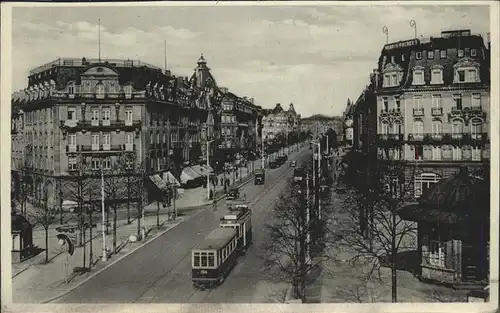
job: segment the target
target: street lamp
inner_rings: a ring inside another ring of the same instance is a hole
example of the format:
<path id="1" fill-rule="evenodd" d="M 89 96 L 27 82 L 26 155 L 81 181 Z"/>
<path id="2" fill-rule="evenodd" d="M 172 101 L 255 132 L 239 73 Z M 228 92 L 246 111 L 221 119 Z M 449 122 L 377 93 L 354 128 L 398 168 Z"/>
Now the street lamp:
<path id="1" fill-rule="evenodd" d="M 209 145 L 215 140 L 211 140 L 206 142 L 206 156 L 207 174 L 207 199 L 210 199 L 210 188 L 209 179 L 210 173 L 209 168 L 210 170 L 209 159 Z"/>
<path id="2" fill-rule="evenodd" d="M 313 187 L 315 194 L 315 196 L 318 196 L 318 218 L 321 219 L 321 204 L 319 199 L 319 195 L 317 193 L 316 184 L 315 180 L 316 180 L 315 174 L 314 161 L 314 152 L 313 155 Z M 318 146 L 318 166 L 317 164 L 318 172 L 318 183 L 321 171 L 321 146 L 320 142 L 313 142 L 315 141 L 311 142 L 311 143 Z"/>

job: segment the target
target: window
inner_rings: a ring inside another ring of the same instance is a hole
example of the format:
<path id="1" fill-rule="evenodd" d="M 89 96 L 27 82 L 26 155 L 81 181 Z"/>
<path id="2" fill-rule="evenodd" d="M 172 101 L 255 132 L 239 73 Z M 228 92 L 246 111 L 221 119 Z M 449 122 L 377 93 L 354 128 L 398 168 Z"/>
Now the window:
<path id="1" fill-rule="evenodd" d="M 208 266 L 210 267 L 214 267 L 215 265 L 215 256 L 213 252 L 208 254 Z"/>
<path id="2" fill-rule="evenodd" d="M 156 143 L 159 144 L 160 144 L 160 135 L 161 134 L 157 133 L 156 138 Z"/>
<path id="3" fill-rule="evenodd" d="M 442 69 L 434 69 L 432 70 L 431 83 L 434 84 L 439 84 L 443 83 L 442 74 Z"/>
<path id="4" fill-rule="evenodd" d="M 433 95 L 432 96 L 432 107 L 435 108 L 441 108 L 441 95 L 435 94 Z"/>
<path id="5" fill-rule="evenodd" d="M 403 53 L 401 56 L 401 60 L 404 61 L 405 61 L 405 56 Z"/>
<path id="6" fill-rule="evenodd" d="M 416 109 L 423 109 L 422 98 L 422 96 L 420 95 L 417 95 L 413 96 L 413 108 Z"/>
<path id="7" fill-rule="evenodd" d="M 452 124 L 452 135 L 455 139 L 456 138 L 462 135 L 463 131 L 463 125 L 461 121 L 457 120 L 454 120 Z"/>
<path id="8" fill-rule="evenodd" d="M 419 197 L 423 194 L 433 185 L 439 181 L 439 176 L 433 173 L 423 173 L 421 174 L 416 176 L 415 181 L 415 197 Z"/>
<path id="9" fill-rule="evenodd" d="M 444 248 L 442 243 L 438 241 L 431 241 L 430 243 L 429 256 L 429 264 L 435 266 L 441 267 L 445 267 L 445 261 Z"/>
<path id="10" fill-rule="evenodd" d="M 386 88 L 387 87 L 391 86 L 390 77 L 391 76 L 387 74 L 385 75 L 384 76 L 383 84 Z"/>
<path id="11" fill-rule="evenodd" d="M 92 113 L 91 120 L 94 121 L 98 120 L 99 118 L 99 112 L 97 108 L 92 108 Z"/>
<path id="12" fill-rule="evenodd" d="M 132 93 L 132 87 L 131 85 L 128 85 L 124 86 L 124 92 L 126 97 L 130 97 Z"/>
<path id="13" fill-rule="evenodd" d="M 462 158 L 462 150 L 460 146 L 454 146 L 452 149 L 453 156 L 453 160 L 461 160 Z"/>
<path id="14" fill-rule="evenodd" d="M 94 157 L 91 161 L 91 168 L 94 170 L 99 170 L 100 168 L 100 164 L 99 159 L 95 158 Z"/>
<path id="15" fill-rule="evenodd" d="M 440 135 L 442 131 L 442 125 L 441 121 L 434 121 L 432 124 L 432 134 L 435 135 Z"/>
<path id="16" fill-rule="evenodd" d="M 104 133 L 102 137 L 103 141 L 103 145 L 110 145 L 110 134 L 108 133 L 105 134 Z"/>
<path id="17" fill-rule="evenodd" d="M 75 86 L 72 82 L 68 87 L 68 91 L 69 95 L 74 95 L 75 93 Z"/>
<path id="18" fill-rule="evenodd" d="M 440 53 L 440 58 L 443 59 L 447 57 L 447 51 L 445 50 L 441 50 Z"/>
<path id="19" fill-rule="evenodd" d="M 76 134 L 70 134 L 68 137 L 68 144 L 71 148 L 72 147 L 76 146 Z"/>
<path id="20" fill-rule="evenodd" d="M 473 120 L 471 124 L 471 134 L 473 139 L 480 139 L 480 138 L 482 131 L 482 123 L 481 121 L 476 119 L 477 120 Z"/>
<path id="21" fill-rule="evenodd" d="M 432 159 L 435 160 L 441 160 L 441 147 L 437 146 L 433 146 L 432 149 Z"/>
<path id="22" fill-rule="evenodd" d="M 417 146 L 414 146 L 415 156 L 415 160 L 421 160 L 423 156 L 423 146 L 419 145 L 415 145 Z"/>
<path id="23" fill-rule="evenodd" d="M 391 56 L 391 63 L 395 63 L 395 56 Z"/>
<path id="24" fill-rule="evenodd" d="M 102 116 L 103 121 L 107 121 L 109 126 L 110 116 L 110 108 L 103 108 L 103 113 L 102 111 L 103 118 Z"/>
<path id="25" fill-rule="evenodd" d="M 434 51 L 430 50 L 427 52 L 427 58 L 429 59 L 433 59 L 434 57 Z"/>
<path id="26" fill-rule="evenodd" d="M 134 138 L 134 134 L 132 133 L 127 133 L 126 136 L 126 143 L 129 144 L 133 144 Z"/>
<path id="27" fill-rule="evenodd" d="M 472 147 L 472 161 L 481 161 L 481 148 L 479 147 Z"/>
<path id="28" fill-rule="evenodd" d="M 195 267 L 199 267 L 200 265 L 200 254 L 199 252 L 195 252 L 194 255 L 193 266 Z"/>
<path id="29" fill-rule="evenodd" d="M 68 114 L 67 119 L 70 120 L 76 120 L 76 108 L 72 107 L 68 107 Z"/>
<path id="30" fill-rule="evenodd" d="M 473 94 L 472 95 L 472 99 L 471 104 L 472 108 L 481 108 L 481 94 L 477 93 Z"/>
<path id="31" fill-rule="evenodd" d="M 416 68 L 413 72 L 413 85 L 423 85 L 424 83 L 424 74 L 423 70 L 417 69 Z"/>
<path id="32" fill-rule="evenodd" d="M 423 132 L 424 124 L 422 121 L 415 121 L 413 125 L 413 131 L 416 136 L 423 136 Z"/>
<path id="33" fill-rule="evenodd" d="M 104 170 L 108 170 L 111 169 L 111 162 L 110 158 L 104 158 L 102 161 L 102 167 Z"/>
<path id="34" fill-rule="evenodd" d="M 92 149 L 94 150 L 99 148 L 99 134 L 92 134 L 91 140 L 92 144 Z"/>
<path id="35" fill-rule="evenodd" d="M 125 112 L 125 124 L 128 125 L 132 125 L 133 116 L 132 113 L 132 109 L 126 109 Z"/>
<path id="36" fill-rule="evenodd" d="M 398 75 L 395 74 L 391 75 L 391 86 L 396 86 L 398 85 L 397 80 L 397 76 Z"/>
<path id="37" fill-rule="evenodd" d="M 401 109 L 401 101 L 400 96 L 394 96 L 394 106 L 396 111 L 400 111 Z"/>
<path id="38" fill-rule="evenodd" d="M 416 52 L 416 59 L 419 60 L 422 58 L 422 52 Z"/>
<path id="39" fill-rule="evenodd" d="M 476 70 L 474 69 L 470 69 L 472 70 L 467 70 L 467 82 L 476 82 Z"/>
<path id="40" fill-rule="evenodd" d="M 77 161 L 76 157 L 71 157 L 69 158 L 68 159 L 68 170 L 70 171 L 77 170 Z"/>
<path id="41" fill-rule="evenodd" d="M 458 52 L 458 57 L 460 58 L 464 57 L 464 50 L 463 49 L 459 49 Z"/>
<path id="42" fill-rule="evenodd" d="M 455 94 L 451 97 L 453 97 L 454 105 L 454 109 L 458 110 L 462 110 L 462 98 L 461 94 Z"/>
<path id="43" fill-rule="evenodd" d="M 201 255 L 201 267 L 207 267 L 208 262 L 206 261 L 208 261 L 207 254 L 206 252 L 202 252 Z"/>
<path id="44" fill-rule="evenodd" d="M 477 53 L 476 49 L 471 49 L 470 52 L 471 57 L 475 57 L 477 54 Z"/>
<path id="45" fill-rule="evenodd" d="M 387 112 L 388 110 L 388 98 L 386 97 L 384 97 L 382 98 L 383 102 L 383 112 Z"/>
<path id="46" fill-rule="evenodd" d="M 393 127 L 393 134 L 395 134 L 396 135 L 401 134 L 401 124 L 398 122 L 394 122 Z"/>

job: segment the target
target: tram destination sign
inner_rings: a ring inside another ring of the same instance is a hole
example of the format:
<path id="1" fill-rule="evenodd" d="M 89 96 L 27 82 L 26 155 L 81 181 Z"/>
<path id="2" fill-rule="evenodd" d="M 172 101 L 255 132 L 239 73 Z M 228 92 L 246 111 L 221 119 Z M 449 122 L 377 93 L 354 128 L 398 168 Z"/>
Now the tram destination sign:
<path id="1" fill-rule="evenodd" d="M 388 44 L 384 46 L 384 50 L 390 50 L 399 48 L 415 46 L 420 44 L 420 41 L 417 39 L 414 39 L 410 40 L 402 41 L 390 44 Z"/>

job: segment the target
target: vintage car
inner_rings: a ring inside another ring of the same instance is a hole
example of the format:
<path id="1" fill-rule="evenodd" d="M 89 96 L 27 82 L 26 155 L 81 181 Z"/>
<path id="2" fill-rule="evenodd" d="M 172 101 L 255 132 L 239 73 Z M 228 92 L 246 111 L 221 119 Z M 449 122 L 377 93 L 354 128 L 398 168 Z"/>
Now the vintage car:
<path id="1" fill-rule="evenodd" d="M 226 196 L 226 199 L 231 200 L 238 199 L 240 195 L 239 189 L 237 188 L 230 188 Z"/>

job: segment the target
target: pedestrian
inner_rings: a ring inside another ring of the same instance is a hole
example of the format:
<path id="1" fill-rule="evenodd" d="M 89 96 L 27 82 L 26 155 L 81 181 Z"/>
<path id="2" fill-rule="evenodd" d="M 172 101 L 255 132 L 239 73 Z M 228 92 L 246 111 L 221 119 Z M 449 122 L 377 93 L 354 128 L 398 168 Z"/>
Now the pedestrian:
<path id="1" fill-rule="evenodd" d="M 219 182 L 219 180 L 217 176 L 214 177 L 215 186 L 217 186 Z"/>
<path id="2" fill-rule="evenodd" d="M 239 175 L 238 172 L 238 171 L 235 172 L 236 180 L 237 180 Z"/>

